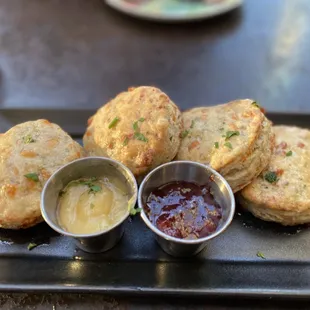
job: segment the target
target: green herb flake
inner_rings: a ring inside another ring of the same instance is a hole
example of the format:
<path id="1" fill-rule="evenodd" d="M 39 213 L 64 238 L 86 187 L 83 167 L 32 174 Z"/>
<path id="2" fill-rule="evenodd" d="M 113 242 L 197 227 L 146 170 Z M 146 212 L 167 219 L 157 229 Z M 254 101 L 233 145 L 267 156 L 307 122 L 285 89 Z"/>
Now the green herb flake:
<path id="1" fill-rule="evenodd" d="M 135 132 L 138 132 L 139 130 L 138 121 L 137 121 L 133 123 L 133 128 Z"/>
<path id="2" fill-rule="evenodd" d="M 216 142 L 215 141 L 214 146 L 217 150 L 219 148 L 219 144 L 220 143 Z"/>
<path id="3" fill-rule="evenodd" d="M 229 142 L 227 142 L 223 145 L 231 149 L 233 148 L 231 143 Z"/>
<path id="4" fill-rule="evenodd" d="M 37 247 L 38 246 L 40 245 L 33 242 L 32 242 L 28 244 L 27 249 L 30 251 Z"/>
<path id="5" fill-rule="evenodd" d="M 264 176 L 264 179 L 270 183 L 274 183 L 278 181 L 278 177 L 276 173 L 277 172 L 270 171 L 268 172 L 266 172 Z"/>
<path id="6" fill-rule="evenodd" d="M 168 139 L 171 141 L 172 141 L 173 137 L 172 136 Z"/>
<path id="7" fill-rule="evenodd" d="M 135 138 L 140 141 L 147 142 L 148 142 L 148 140 L 142 133 L 136 132 L 134 135 Z"/>
<path id="8" fill-rule="evenodd" d="M 128 145 L 129 141 L 129 139 L 130 138 L 126 137 L 123 142 L 124 147 L 125 146 Z"/>
<path id="9" fill-rule="evenodd" d="M 96 206 L 92 203 L 90 205 L 91 210 L 92 209 Z"/>
<path id="10" fill-rule="evenodd" d="M 142 117 L 140 118 L 136 121 L 133 123 L 133 128 L 135 132 L 139 132 L 140 131 L 138 123 L 140 122 L 144 122 L 145 120 L 146 119 Z"/>
<path id="11" fill-rule="evenodd" d="M 132 208 L 130 211 L 130 215 L 134 216 L 135 215 L 138 213 L 140 213 L 142 209 L 140 208 Z"/>
<path id="12" fill-rule="evenodd" d="M 262 259 L 266 259 L 266 258 L 263 253 L 262 254 L 259 250 L 256 254 L 256 256 Z"/>
<path id="13" fill-rule="evenodd" d="M 35 141 L 29 133 L 27 136 L 23 137 L 23 142 L 26 144 L 34 143 Z"/>
<path id="14" fill-rule="evenodd" d="M 95 193 L 101 191 L 102 187 L 101 189 L 101 186 L 97 185 L 90 185 L 89 188 L 90 188 L 89 192 L 91 193 Z"/>
<path id="15" fill-rule="evenodd" d="M 195 124 L 195 121 L 193 119 L 190 126 L 190 127 L 192 130 Z"/>
<path id="16" fill-rule="evenodd" d="M 224 129 L 224 127 L 219 128 L 220 131 L 223 131 Z"/>
<path id="17" fill-rule="evenodd" d="M 255 107 L 260 109 L 260 105 L 255 101 L 253 103 L 252 101 L 252 105 Z"/>
<path id="18" fill-rule="evenodd" d="M 188 136 L 189 132 L 189 130 L 184 130 L 181 134 L 181 138 L 183 139 Z"/>
<path id="19" fill-rule="evenodd" d="M 287 157 L 292 156 L 293 152 L 291 150 L 287 152 L 286 155 Z"/>
<path id="20" fill-rule="evenodd" d="M 238 131 L 227 131 L 226 134 L 225 139 L 226 137 L 226 141 L 227 140 L 232 137 L 235 136 L 239 136 L 240 134 L 240 132 Z"/>
<path id="21" fill-rule="evenodd" d="M 117 124 L 120 120 L 118 117 L 115 117 L 111 122 L 108 127 L 110 129 L 116 126 Z"/>
<path id="22" fill-rule="evenodd" d="M 26 177 L 26 178 L 31 180 L 35 182 L 39 182 L 39 179 L 38 174 L 34 173 L 30 173 L 23 176 Z"/>

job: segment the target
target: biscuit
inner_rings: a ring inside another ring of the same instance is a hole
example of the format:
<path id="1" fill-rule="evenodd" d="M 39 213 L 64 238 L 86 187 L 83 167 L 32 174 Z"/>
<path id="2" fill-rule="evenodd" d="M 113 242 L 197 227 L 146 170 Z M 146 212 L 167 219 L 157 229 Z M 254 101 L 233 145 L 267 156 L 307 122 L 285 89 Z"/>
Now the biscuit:
<path id="1" fill-rule="evenodd" d="M 276 146 L 268 166 L 259 177 L 241 191 L 238 197 L 240 204 L 255 216 L 266 221 L 278 222 L 284 225 L 290 226 L 307 223 L 310 223 L 310 130 L 286 126 L 274 126 L 276 138 Z"/>
<path id="2" fill-rule="evenodd" d="M 257 104 L 252 100 L 247 99 L 243 100 L 238 100 L 212 107 L 204 107 L 191 109 L 183 113 L 184 129 L 182 135 L 183 137 L 179 151 L 177 155 L 177 159 L 182 160 L 190 160 L 195 161 L 209 165 L 225 177 L 234 192 L 237 192 L 248 184 L 259 175 L 269 162 L 274 145 L 274 135 L 270 123 L 262 112 Z"/>
<path id="3" fill-rule="evenodd" d="M 183 126 L 181 112 L 165 93 L 154 87 L 141 86 L 143 87 L 132 88 L 127 91 L 120 94 L 98 110 L 96 114 L 89 120 L 89 125 L 83 139 L 84 146 L 89 155 L 108 157 L 120 161 L 130 169 L 136 177 L 142 176 L 161 164 L 171 161 L 175 156 L 178 150 L 180 143 L 180 136 Z"/>
<path id="4" fill-rule="evenodd" d="M 12 128 L 4 134 L 0 136 L 0 227 L 8 229 L 17 229 L 30 227 L 42 221 L 40 209 L 40 197 L 43 186 L 52 174 L 63 165 L 68 163 L 83 156 L 84 152 L 81 146 L 72 140 L 70 136 L 66 133 L 57 125 L 53 124 L 46 120 L 38 120 L 20 124 Z"/>

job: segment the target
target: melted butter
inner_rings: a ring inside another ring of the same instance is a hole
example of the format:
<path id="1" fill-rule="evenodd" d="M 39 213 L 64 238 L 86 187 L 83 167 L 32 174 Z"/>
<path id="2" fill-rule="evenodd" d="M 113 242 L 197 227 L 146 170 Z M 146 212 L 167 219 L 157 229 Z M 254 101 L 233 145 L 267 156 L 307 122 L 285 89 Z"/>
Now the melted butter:
<path id="1" fill-rule="evenodd" d="M 107 230 L 119 222 L 128 212 L 128 201 L 129 199 L 126 186 L 123 182 L 116 177 L 105 177 L 94 180 L 88 179 L 82 179 L 70 182 L 64 190 L 62 195 L 59 200 L 57 216 L 60 226 L 65 230 L 71 233 L 78 234 L 90 234 L 102 231 Z"/>

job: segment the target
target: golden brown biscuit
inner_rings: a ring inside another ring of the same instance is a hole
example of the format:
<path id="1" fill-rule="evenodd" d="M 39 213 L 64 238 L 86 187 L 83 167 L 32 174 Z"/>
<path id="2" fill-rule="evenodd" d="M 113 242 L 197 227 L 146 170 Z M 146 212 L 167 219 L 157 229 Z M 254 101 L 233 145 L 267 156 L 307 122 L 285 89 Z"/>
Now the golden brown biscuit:
<path id="1" fill-rule="evenodd" d="M 180 134 L 182 130 L 182 122 L 181 113 L 176 105 L 171 101 L 167 95 L 157 88 L 144 86 L 145 87 L 132 88 L 128 91 L 122 93 L 98 110 L 96 114 L 89 120 L 89 125 L 83 139 L 86 151 L 91 155 L 109 157 L 119 161 L 126 165 L 132 171 L 136 177 L 142 176 L 159 165 L 171 161 L 175 156 L 180 144 Z"/>
<path id="2" fill-rule="evenodd" d="M 264 220 L 276 222 L 286 225 L 295 225 L 299 224 L 310 223 L 310 131 L 308 130 L 295 127 L 283 126 L 275 126 L 274 129 L 276 136 L 276 147 L 270 161 L 269 165 L 258 178 L 240 192 L 239 199 L 242 206 L 250 211 L 253 215 Z"/>
<path id="3" fill-rule="evenodd" d="M 179 151 L 177 155 L 177 159 L 182 160 L 190 160 L 208 164 L 224 176 L 232 188 L 235 193 L 244 187 L 252 181 L 265 168 L 269 161 L 274 144 L 274 135 L 271 128 L 271 124 L 266 118 L 256 103 L 251 99 L 233 101 L 226 104 L 210 107 L 195 108 L 183 113 L 184 126 L 185 130 L 182 134 L 183 137 Z"/>
<path id="4" fill-rule="evenodd" d="M 50 176 L 59 168 L 63 165 L 81 157 L 84 155 L 82 147 L 71 139 L 72 138 L 57 125 L 53 124 L 46 120 L 38 120 L 20 124 L 12 128 L 4 134 L 0 136 L 0 227 L 10 229 L 28 228 L 42 221 L 40 209 L 40 197 L 43 186 Z"/>

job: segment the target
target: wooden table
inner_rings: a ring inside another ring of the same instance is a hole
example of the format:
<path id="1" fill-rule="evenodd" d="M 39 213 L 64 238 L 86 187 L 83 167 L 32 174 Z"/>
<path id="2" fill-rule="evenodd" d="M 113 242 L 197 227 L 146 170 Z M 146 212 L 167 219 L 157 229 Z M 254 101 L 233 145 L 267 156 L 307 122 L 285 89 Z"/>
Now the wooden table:
<path id="1" fill-rule="evenodd" d="M 310 112 L 310 63 L 309 58 L 310 42 L 310 0 L 246 0 L 243 7 L 227 15 L 201 23 L 177 25 L 165 25 L 139 21 L 122 15 L 106 7 L 101 0 L 0 0 L 0 108 L 6 109 L 19 108 L 96 108 L 121 91 L 132 85 L 155 85 L 166 91 L 181 108 L 185 109 L 194 105 L 211 105 L 239 98 L 253 97 L 270 111 L 301 112 Z M 193 301 L 183 302 L 169 301 L 151 300 L 107 299 L 101 296 L 77 295 L 13 295 L 1 294 L 0 305 L 3 309 L 34 309 L 52 309 L 53 304 L 58 309 L 70 308 L 107 309 L 194 309 Z M 256 306 L 270 309 L 272 303 L 265 301 L 261 304 L 250 301 L 223 302 L 219 300 L 201 304 L 199 309 L 209 309 L 208 305 L 214 309 L 226 309 L 225 305 Z"/>

